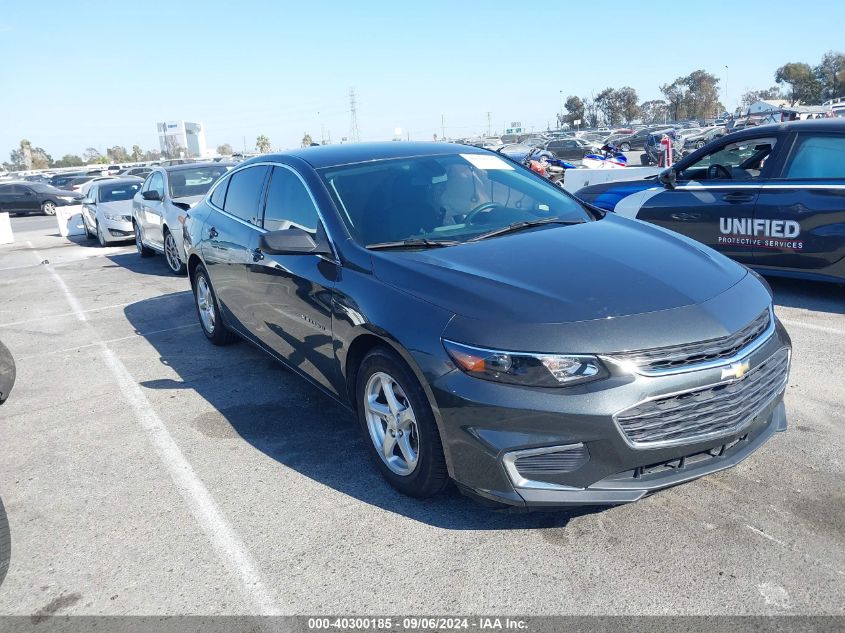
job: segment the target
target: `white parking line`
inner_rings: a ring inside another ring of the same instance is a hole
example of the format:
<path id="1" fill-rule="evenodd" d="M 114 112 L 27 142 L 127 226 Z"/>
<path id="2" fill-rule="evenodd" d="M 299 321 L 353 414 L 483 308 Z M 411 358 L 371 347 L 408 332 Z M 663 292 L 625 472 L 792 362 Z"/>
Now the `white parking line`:
<path id="1" fill-rule="evenodd" d="M 158 454 L 176 487 L 187 503 L 195 518 L 206 534 L 217 553 L 240 579 L 243 591 L 260 615 L 283 615 L 267 590 L 247 549 L 237 534 L 227 522 L 213 498 L 172 437 L 161 419 L 156 413 L 143 391 L 125 366 L 104 341 L 98 341 L 101 355 Z M 51 265 L 44 265 L 47 271 L 62 290 L 75 317 L 82 322 L 88 322 L 86 312 L 65 282 Z M 33 252 L 41 259 L 40 254 L 33 248 Z"/>
<path id="2" fill-rule="evenodd" d="M 845 335 L 845 330 L 823 326 L 816 325 L 790 319 L 779 318 L 781 322 L 786 325 L 799 327 L 834 334 L 841 335 Z"/>

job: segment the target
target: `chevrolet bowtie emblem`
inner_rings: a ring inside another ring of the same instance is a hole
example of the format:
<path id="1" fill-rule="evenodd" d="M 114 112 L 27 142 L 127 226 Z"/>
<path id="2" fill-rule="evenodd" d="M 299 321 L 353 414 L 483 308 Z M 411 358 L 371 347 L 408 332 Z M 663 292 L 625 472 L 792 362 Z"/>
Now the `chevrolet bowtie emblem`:
<path id="1" fill-rule="evenodd" d="M 746 360 L 733 363 L 728 367 L 722 369 L 721 378 L 723 380 L 730 378 L 735 379 L 740 379 L 750 370 L 750 362 L 747 360 Z"/>

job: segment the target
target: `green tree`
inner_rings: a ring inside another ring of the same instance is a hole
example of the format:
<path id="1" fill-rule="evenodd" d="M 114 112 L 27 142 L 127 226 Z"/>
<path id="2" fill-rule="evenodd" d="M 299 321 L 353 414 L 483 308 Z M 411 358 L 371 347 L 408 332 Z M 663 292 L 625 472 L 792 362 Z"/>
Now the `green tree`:
<path id="1" fill-rule="evenodd" d="M 663 123 L 668 117 L 668 105 L 666 101 L 660 100 L 650 100 L 642 103 L 639 107 L 642 119 L 644 123 Z"/>
<path id="2" fill-rule="evenodd" d="M 813 70 L 808 64 L 801 62 L 786 63 L 775 71 L 775 81 L 779 84 L 788 84 L 790 88 L 788 95 L 791 105 L 799 103 L 806 105 L 815 105 L 821 103 L 822 87 Z"/>
<path id="3" fill-rule="evenodd" d="M 814 70 L 815 77 L 821 86 L 821 96 L 822 100 L 827 100 L 839 97 L 845 96 L 845 53 L 830 51 L 825 54 L 820 63 Z"/>
<path id="4" fill-rule="evenodd" d="M 775 86 L 764 90 L 749 91 L 743 94 L 741 98 L 741 104 L 744 109 L 756 102 L 763 100 L 777 100 L 782 98 L 781 92 L 779 87 Z"/>
<path id="5" fill-rule="evenodd" d="M 135 144 L 132 148 L 131 158 L 133 162 L 139 162 L 143 160 L 143 150 L 139 145 Z"/>
<path id="6" fill-rule="evenodd" d="M 42 148 L 36 147 L 30 149 L 30 169 L 46 169 L 52 165 L 52 157 Z"/>
<path id="7" fill-rule="evenodd" d="M 52 166 L 55 167 L 74 167 L 81 166 L 85 163 L 80 156 L 76 155 L 66 154 L 60 159 L 54 162 Z"/>
<path id="8" fill-rule="evenodd" d="M 262 134 L 257 137 L 255 145 L 256 148 L 259 153 L 268 153 L 271 148 L 270 140 L 266 135 Z"/>
<path id="9" fill-rule="evenodd" d="M 301 146 L 304 148 L 305 147 L 310 147 L 313 143 L 313 141 L 311 135 L 305 132 L 301 142 Z"/>
<path id="10" fill-rule="evenodd" d="M 583 97 L 582 101 L 584 105 L 584 114 L 585 118 L 583 120 L 588 127 L 598 127 L 600 120 L 600 110 L 594 98 Z"/>
<path id="11" fill-rule="evenodd" d="M 620 116 L 616 92 L 614 89 L 608 87 L 600 92 L 594 99 L 595 105 L 605 123 L 609 125 L 614 125 L 618 120 Z"/>
<path id="12" fill-rule="evenodd" d="M 223 143 L 217 147 L 217 155 L 224 155 L 228 156 L 233 154 L 233 149 L 231 145 L 227 143 Z"/>
<path id="13" fill-rule="evenodd" d="M 564 117 L 564 121 L 573 127 L 575 126 L 574 121 L 579 120 L 581 121 L 581 125 L 585 125 L 585 109 L 583 100 L 575 95 L 571 95 L 566 98 L 565 107 L 567 113 Z"/>
<path id="14" fill-rule="evenodd" d="M 82 157 L 86 164 L 93 163 L 98 163 L 103 157 L 97 149 L 92 147 L 87 147 L 82 155 Z"/>
<path id="15" fill-rule="evenodd" d="M 117 145 L 107 149 L 107 156 L 110 162 L 117 163 L 130 162 L 130 157 L 125 148 Z"/>
<path id="16" fill-rule="evenodd" d="M 638 95 L 635 89 L 626 85 L 617 91 L 617 97 L 622 121 L 629 124 L 640 116 L 640 109 L 638 103 Z"/>

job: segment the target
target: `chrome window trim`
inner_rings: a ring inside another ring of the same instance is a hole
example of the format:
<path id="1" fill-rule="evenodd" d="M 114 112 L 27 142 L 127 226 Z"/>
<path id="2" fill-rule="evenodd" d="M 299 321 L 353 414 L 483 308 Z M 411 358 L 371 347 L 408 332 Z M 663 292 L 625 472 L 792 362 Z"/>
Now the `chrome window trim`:
<path id="1" fill-rule="evenodd" d="M 655 442 L 633 442 L 628 436 L 617 419 L 619 415 L 629 410 L 651 401 L 678 396 L 685 393 L 708 389 L 721 385 L 738 382 L 743 379 L 732 378 L 698 386 L 644 398 L 629 406 L 614 413 L 612 417 L 613 422 L 626 445 L 634 449 L 643 450 L 698 443 L 727 436 L 741 431 L 751 423 L 756 415 L 733 429 L 713 432 L 685 438 Z M 759 409 L 758 414 L 780 396 L 787 385 L 791 368 L 791 348 L 783 347 L 773 353 L 758 365 L 758 368 L 770 361 L 784 349 L 786 349 L 787 357 L 786 371 L 781 387 Z"/>
<path id="2" fill-rule="evenodd" d="M 600 359 L 622 369 L 627 372 L 649 377 L 657 377 L 681 374 L 712 369 L 735 363 L 745 358 L 767 343 L 775 333 L 775 319 L 772 307 L 769 305 L 769 326 L 754 340 L 730 357 L 708 361 L 696 364 L 672 368 L 653 370 L 648 370 L 636 367 L 632 361 L 618 359 L 612 355 L 599 355 Z"/>
<path id="3" fill-rule="evenodd" d="M 215 182 L 205 195 L 204 202 L 213 209 L 245 225 L 256 229 L 261 233 L 268 232 L 265 228 L 244 220 L 211 203 L 211 196 L 216 189 L 225 179 L 229 179 L 236 173 L 245 169 L 258 166 L 279 167 L 289 170 L 298 178 L 308 194 L 314 206 L 334 257 L 330 259 L 323 256 L 321 257 L 339 266 L 341 265 L 333 239 L 320 207 L 308 185 L 300 174 L 290 166 L 282 163 L 270 161 L 259 161 L 233 169 Z M 266 195 L 261 203 L 262 217 L 266 204 Z M 272 170 L 270 175 L 272 179 Z"/>
<path id="4" fill-rule="evenodd" d="M 511 451 L 504 454 L 501 459 L 503 465 L 514 487 L 519 488 L 554 490 L 583 491 L 584 488 L 575 487 L 527 479 L 521 476 L 517 469 L 515 464 L 516 460 L 522 457 L 559 452 L 585 447 L 582 442 L 573 444 L 561 445 Z"/>

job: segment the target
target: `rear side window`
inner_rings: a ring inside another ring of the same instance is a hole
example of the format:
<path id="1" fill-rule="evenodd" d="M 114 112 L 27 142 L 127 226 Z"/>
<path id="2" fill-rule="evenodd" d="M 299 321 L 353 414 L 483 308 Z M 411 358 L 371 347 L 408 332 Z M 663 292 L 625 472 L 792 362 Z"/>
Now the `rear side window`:
<path id="1" fill-rule="evenodd" d="M 227 213 L 246 221 L 258 225 L 260 224 L 260 212 L 261 196 L 265 179 L 269 170 L 268 166 L 253 166 L 233 173 L 229 178 L 229 183 L 223 208 Z"/>
<path id="2" fill-rule="evenodd" d="M 215 206 L 223 210 L 226 195 L 226 191 L 229 183 L 229 179 L 225 177 L 217 186 L 214 190 L 210 198 L 210 202 Z"/>
<path id="3" fill-rule="evenodd" d="M 293 172 L 286 168 L 274 167 L 268 193 L 263 224 L 264 228 L 271 231 L 287 229 L 294 226 L 310 232 L 315 232 L 318 224 L 318 217 L 317 210 L 304 184 Z"/>
<path id="4" fill-rule="evenodd" d="M 819 136 L 809 137 L 799 137 L 798 146 L 794 151 L 785 172 L 785 178 L 793 180 L 808 179 L 845 179 L 845 136 Z"/>

